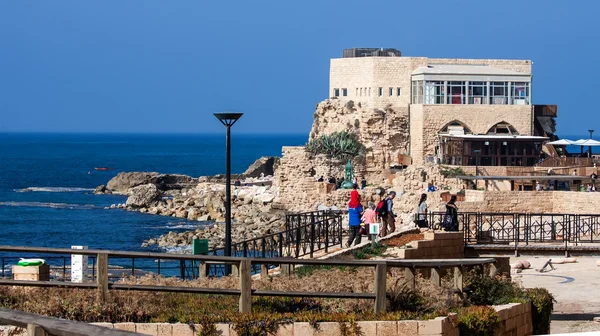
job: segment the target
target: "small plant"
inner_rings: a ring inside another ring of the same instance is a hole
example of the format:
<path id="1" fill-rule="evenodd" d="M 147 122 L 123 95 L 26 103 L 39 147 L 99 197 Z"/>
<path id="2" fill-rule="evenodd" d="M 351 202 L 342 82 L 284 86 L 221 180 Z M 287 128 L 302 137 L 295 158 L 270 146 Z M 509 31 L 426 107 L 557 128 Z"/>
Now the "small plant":
<path id="1" fill-rule="evenodd" d="M 340 332 L 341 336 L 366 336 L 365 334 L 358 325 L 354 319 L 353 319 L 347 323 L 345 322 L 340 322 L 339 324 Z"/>
<path id="2" fill-rule="evenodd" d="M 468 175 L 459 167 L 455 168 L 442 168 L 440 171 L 441 174 L 446 178 L 453 178 L 459 176 L 463 176 Z"/>
<path id="3" fill-rule="evenodd" d="M 402 282 L 399 282 L 403 279 L 397 279 L 394 285 L 391 290 L 389 290 L 387 294 L 388 298 L 389 310 L 392 311 L 412 311 L 419 312 L 424 310 L 424 299 L 422 295 L 418 292 L 416 290 L 412 289 Z"/>
<path id="4" fill-rule="evenodd" d="M 480 336 L 493 336 L 496 328 L 500 326 L 500 317 L 496 311 L 492 307 L 484 306 L 473 306 L 460 309 L 458 313 L 458 324 L 461 335 Z"/>
<path id="5" fill-rule="evenodd" d="M 198 331 L 197 336 L 218 336 L 219 334 L 215 324 L 209 317 L 205 316 L 199 321 L 200 327 Z"/>
<path id="6" fill-rule="evenodd" d="M 531 299 L 532 309 L 533 335 L 550 334 L 550 327 L 551 317 L 555 300 L 551 293 L 550 294 L 546 288 L 532 288 L 525 290 L 525 294 L 530 301 Z"/>

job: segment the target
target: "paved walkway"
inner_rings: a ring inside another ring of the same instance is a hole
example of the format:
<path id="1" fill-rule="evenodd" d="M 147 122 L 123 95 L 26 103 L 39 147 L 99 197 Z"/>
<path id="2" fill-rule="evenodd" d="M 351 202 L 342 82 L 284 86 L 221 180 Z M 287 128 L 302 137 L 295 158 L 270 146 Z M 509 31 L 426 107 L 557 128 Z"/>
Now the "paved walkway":
<path id="1" fill-rule="evenodd" d="M 526 270 L 519 274 L 513 274 L 513 279 L 522 283 L 524 287 L 545 287 L 554 295 L 556 300 L 551 330 L 552 334 L 563 333 L 593 331 L 600 331 L 600 323 L 592 322 L 592 318 L 600 315 L 600 268 L 595 264 L 599 257 L 577 257 L 577 263 L 554 264 L 555 270 L 539 274 L 535 269 L 540 269 L 551 257 L 543 256 L 525 256 L 517 258 L 511 258 L 511 263 L 520 260 L 528 260 L 531 264 L 531 268 Z M 561 259 L 558 257 L 552 257 L 554 259 Z"/>

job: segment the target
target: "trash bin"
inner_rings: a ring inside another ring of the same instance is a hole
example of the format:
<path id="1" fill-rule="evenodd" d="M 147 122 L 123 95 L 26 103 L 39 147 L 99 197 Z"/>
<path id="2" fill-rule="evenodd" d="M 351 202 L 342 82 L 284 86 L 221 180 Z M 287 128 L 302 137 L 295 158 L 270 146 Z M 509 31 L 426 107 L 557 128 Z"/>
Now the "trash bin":
<path id="1" fill-rule="evenodd" d="M 192 254 L 197 255 L 201 254 L 205 254 L 208 250 L 208 239 L 193 239 L 192 244 Z"/>

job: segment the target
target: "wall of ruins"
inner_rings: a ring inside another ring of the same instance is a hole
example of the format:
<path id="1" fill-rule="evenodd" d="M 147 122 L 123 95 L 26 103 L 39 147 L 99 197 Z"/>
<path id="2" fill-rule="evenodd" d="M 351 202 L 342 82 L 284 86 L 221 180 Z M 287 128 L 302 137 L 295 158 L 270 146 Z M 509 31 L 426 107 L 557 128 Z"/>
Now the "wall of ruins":
<path id="1" fill-rule="evenodd" d="M 310 141 L 321 135 L 330 134 L 334 132 L 345 131 L 356 133 L 360 141 L 366 148 L 366 155 L 363 162 L 354 162 L 356 176 L 365 176 L 368 181 L 383 182 L 384 175 L 390 165 L 398 163 L 398 154 L 407 154 L 409 150 L 408 108 L 389 107 L 384 109 L 373 109 L 348 101 L 344 102 L 338 99 L 330 99 L 319 103 L 315 112 L 313 126 L 309 137 Z"/>
<path id="2" fill-rule="evenodd" d="M 581 214 L 598 214 L 600 211 L 597 207 L 600 201 L 600 193 L 577 192 L 555 191 L 520 191 L 522 192 L 498 191 L 493 192 L 483 191 L 466 190 L 466 200 L 458 205 L 461 212 L 498 212 L 539 213 L 558 213 Z"/>

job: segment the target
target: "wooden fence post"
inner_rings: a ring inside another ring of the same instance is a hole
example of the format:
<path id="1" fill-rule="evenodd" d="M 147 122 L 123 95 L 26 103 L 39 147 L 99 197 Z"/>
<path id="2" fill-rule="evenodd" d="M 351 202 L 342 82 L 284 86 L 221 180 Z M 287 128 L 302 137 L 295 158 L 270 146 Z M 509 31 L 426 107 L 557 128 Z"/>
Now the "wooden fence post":
<path id="1" fill-rule="evenodd" d="M 34 324 L 28 324 L 27 327 L 27 336 L 46 336 L 48 335 L 42 327 L 38 325 Z"/>
<path id="2" fill-rule="evenodd" d="M 100 303 L 105 303 L 107 298 L 108 290 L 108 255 L 105 253 L 98 253 L 97 256 L 97 297 Z"/>
<path id="3" fill-rule="evenodd" d="M 240 291 L 239 310 L 240 313 L 251 313 L 251 295 L 252 287 L 251 266 L 251 262 L 249 259 L 245 259 L 240 261 L 239 268 Z"/>
<path id="4" fill-rule="evenodd" d="M 430 271 L 430 279 L 433 284 L 439 287 L 441 284 L 440 269 L 437 267 L 432 267 Z"/>
<path id="5" fill-rule="evenodd" d="M 489 276 L 491 277 L 495 277 L 497 274 L 497 268 L 496 263 L 493 263 L 489 264 Z"/>
<path id="6" fill-rule="evenodd" d="M 269 272 L 268 264 L 263 263 L 262 265 L 261 263 L 261 268 L 260 275 L 261 273 L 261 278 L 264 279 L 268 278 L 268 270 Z"/>
<path id="7" fill-rule="evenodd" d="M 377 265 L 375 269 L 374 290 L 376 296 L 374 306 L 374 311 L 376 314 L 385 312 L 387 303 L 386 296 L 386 287 L 387 269 L 387 265 L 384 263 Z"/>
<path id="8" fill-rule="evenodd" d="M 416 287 L 416 276 L 415 269 L 411 267 L 406 267 L 405 270 L 405 281 L 409 288 L 414 290 Z"/>
<path id="9" fill-rule="evenodd" d="M 205 262 L 207 261 L 200 261 L 199 266 L 199 278 L 202 279 L 207 278 L 208 276 L 208 272 L 209 268 L 207 263 Z"/>
<path id="10" fill-rule="evenodd" d="M 463 282 L 465 270 L 466 269 L 462 266 L 455 266 L 454 269 L 454 289 L 459 290 L 461 293 L 463 290 Z"/>

